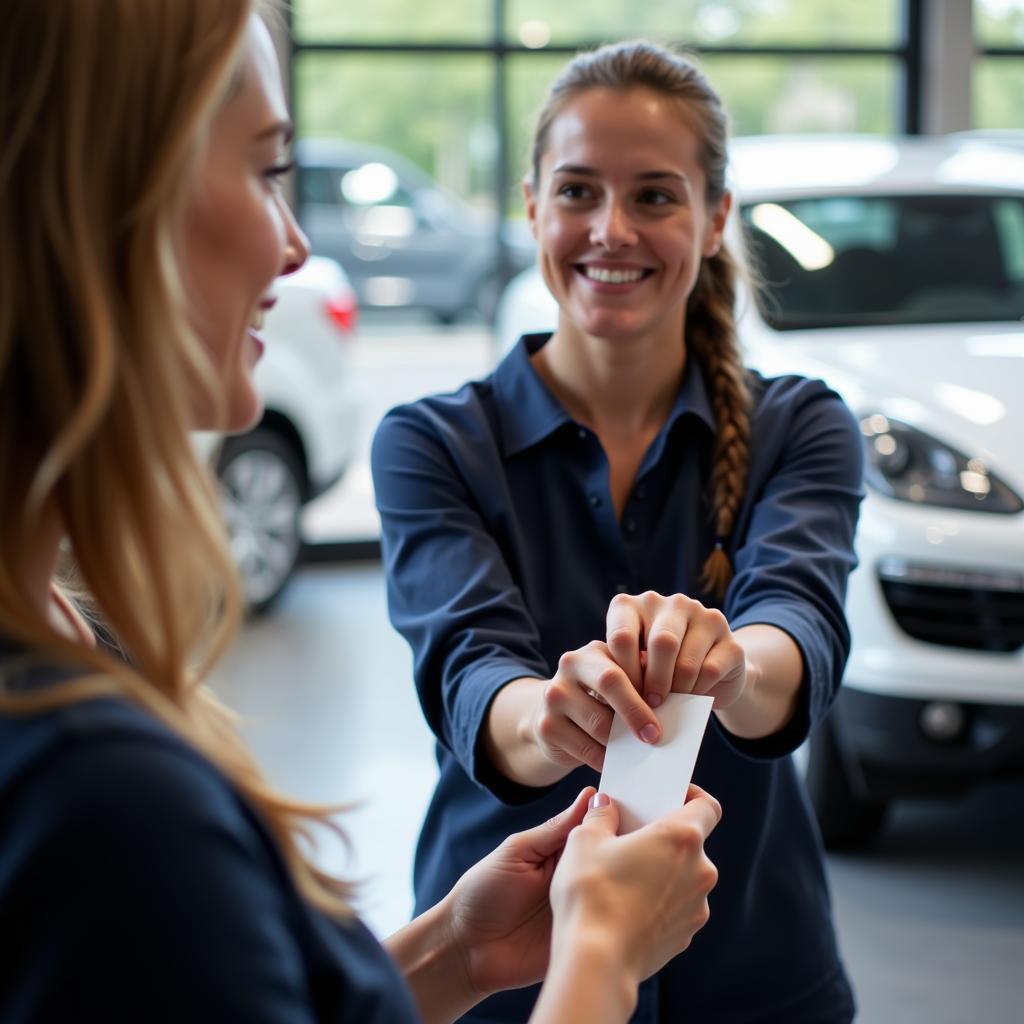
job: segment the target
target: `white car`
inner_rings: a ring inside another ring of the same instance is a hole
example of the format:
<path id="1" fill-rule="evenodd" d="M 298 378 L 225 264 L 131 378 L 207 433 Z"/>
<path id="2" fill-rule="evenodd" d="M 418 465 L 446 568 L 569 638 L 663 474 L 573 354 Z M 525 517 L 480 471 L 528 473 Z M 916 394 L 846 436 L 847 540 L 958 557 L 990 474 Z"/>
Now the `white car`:
<path id="1" fill-rule="evenodd" d="M 266 404 L 261 423 L 247 433 L 222 440 L 211 434 L 197 435 L 197 445 L 216 465 L 233 552 L 241 573 L 247 606 L 252 615 L 266 611 L 284 588 L 302 554 L 301 508 L 339 480 L 352 458 L 362 398 L 352 372 L 351 353 L 358 313 L 357 298 L 338 262 L 313 255 L 299 271 L 275 283 L 276 305 L 269 311 L 262 334 L 268 344 L 254 376 Z"/>
<path id="2" fill-rule="evenodd" d="M 1024 324 L 1024 148 L 971 138 L 765 137 L 735 140 L 730 164 L 739 214 L 731 219 L 732 242 L 760 272 L 765 286 L 756 303 L 741 296 L 740 332 L 749 364 L 770 375 L 793 372 L 826 379 L 861 420 L 867 454 L 866 491 L 857 540 L 860 565 L 850 580 L 847 607 L 854 642 L 835 711 L 811 739 L 806 780 L 827 843 L 838 846 L 866 843 L 881 827 L 887 803 L 896 798 L 960 792 L 986 778 L 1024 771 Z M 558 309 L 533 269 L 514 279 L 501 299 L 497 320 L 501 344 L 508 349 L 520 334 L 553 328 Z"/>

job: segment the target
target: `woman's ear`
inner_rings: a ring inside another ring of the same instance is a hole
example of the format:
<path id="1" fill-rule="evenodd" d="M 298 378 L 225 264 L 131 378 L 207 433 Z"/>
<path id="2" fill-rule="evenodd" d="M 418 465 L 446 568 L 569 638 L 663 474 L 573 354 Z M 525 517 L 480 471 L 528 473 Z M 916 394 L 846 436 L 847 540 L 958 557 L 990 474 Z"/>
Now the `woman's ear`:
<path id="1" fill-rule="evenodd" d="M 537 231 L 536 218 L 537 212 L 536 193 L 531 179 L 528 175 L 523 181 L 522 184 L 526 213 L 531 232 L 534 238 L 537 239 Z"/>
<path id="2" fill-rule="evenodd" d="M 718 203 L 710 212 L 709 220 L 705 232 L 702 254 L 705 258 L 710 258 L 717 254 L 721 247 L 723 235 L 732 203 L 732 197 L 730 191 L 725 191 Z"/>

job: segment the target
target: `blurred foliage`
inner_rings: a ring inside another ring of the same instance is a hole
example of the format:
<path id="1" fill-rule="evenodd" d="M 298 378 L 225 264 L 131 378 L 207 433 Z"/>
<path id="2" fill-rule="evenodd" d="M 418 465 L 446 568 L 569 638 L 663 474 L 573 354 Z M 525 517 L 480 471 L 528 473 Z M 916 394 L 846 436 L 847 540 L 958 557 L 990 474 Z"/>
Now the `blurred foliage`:
<path id="1" fill-rule="evenodd" d="M 975 0 L 973 13 L 974 33 L 979 44 L 983 46 L 1010 47 L 1024 47 L 1024 0 Z"/>
<path id="2" fill-rule="evenodd" d="M 985 129 L 1024 128 L 1024 60 L 1017 58 L 984 58 L 978 60 L 975 66 L 972 96 L 972 124 L 974 128 Z"/>
<path id="3" fill-rule="evenodd" d="M 976 61 L 972 94 L 972 123 L 974 127 L 986 129 L 1003 128 L 1024 128 L 1024 61 L 1017 57 L 981 58 Z M 974 24 L 975 36 L 980 46 L 1021 48 L 1024 56 L 1024 0 L 976 0 L 974 11 Z"/>
<path id="4" fill-rule="evenodd" d="M 653 36 L 663 40 L 692 45 L 894 45 L 898 40 L 902 0 L 692 0 L 594 0 L 562 0 L 557 5 L 545 0 L 507 0 L 506 35 L 509 42 L 517 39 L 525 22 L 542 21 L 550 26 L 552 42 L 574 44 L 581 39 L 605 41 L 636 36 Z"/>

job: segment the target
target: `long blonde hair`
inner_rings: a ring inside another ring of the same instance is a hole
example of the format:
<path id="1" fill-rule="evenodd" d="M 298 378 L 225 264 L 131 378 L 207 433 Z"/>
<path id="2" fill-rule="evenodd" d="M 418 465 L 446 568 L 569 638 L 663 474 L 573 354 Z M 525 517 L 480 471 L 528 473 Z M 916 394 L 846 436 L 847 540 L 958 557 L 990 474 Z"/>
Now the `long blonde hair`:
<path id="1" fill-rule="evenodd" d="M 0 348 L 0 633 L 33 653 L 84 668 L 70 682 L 29 693 L 0 689 L 0 712 L 28 713 L 105 693 L 126 696 L 154 713 L 212 760 L 262 814 L 279 842 L 301 892 L 332 914 L 348 914 L 349 887 L 315 868 L 299 845 L 311 825 L 328 823 L 329 810 L 285 799 L 270 790 L 224 709 L 202 683 L 233 637 L 241 617 L 241 596 L 212 480 L 193 449 L 188 427 L 199 396 L 205 407 L 221 408 L 216 375 L 202 343 L 190 327 L 178 260 L 181 225 L 212 117 L 238 80 L 248 20 L 259 0 L 6 0 L 0 43 Z M 81 588 L 126 657 L 61 639 L 25 594 L 26 552 L 39 551 L 39 531 L 49 511 L 58 515 Z"/>
<path id="2" fill-rule="evenodd" d="M 717 430 L 711 467 L 711 494 L 715 539 L 704 565 L 701 583 L 707 591 L 722 599 L 734 572 L 725 549 L 729 544 L 746 485 L 749 456 L 751 398 L 737 338 L 734 310 L 740 267 L 724 243 L 716 254 L 703 260 L 698 279 L 687 305 L 686 340 L 707 375 Z M 643 87 L 678 101 L 699 136 L 701 165 L 706 177 L 706 200 L 709 205 L 721 201 L 726 189 L 728 119 L 720 99 L 700 69 L 688 57 L 651 42 L 640 40 L 611 44 L 575 56 L 551 86 L 535 127 L 532 151 L 532 172 L 535 187 L 539 182 L 541 159 L 546 151 L 552 124 L 567 103 L 589 89 L 606 88 L 621 92 Z"/>

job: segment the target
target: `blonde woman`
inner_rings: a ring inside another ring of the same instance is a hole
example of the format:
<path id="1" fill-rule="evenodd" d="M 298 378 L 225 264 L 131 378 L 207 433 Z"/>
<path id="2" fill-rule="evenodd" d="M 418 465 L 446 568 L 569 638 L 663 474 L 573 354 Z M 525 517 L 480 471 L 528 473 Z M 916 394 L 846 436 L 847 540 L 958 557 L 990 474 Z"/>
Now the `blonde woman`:
<path id="1" fill-rule="evenodd" d="M 695 777 L 718 794 L 727 814 L 708 845 L 721 872 L 710 923 L 691 948 L 641 989 L 636 1021 L 847 1024 L 854 1001 L 836 948 L 820 846 L 788 755 L 829 710 L 850 648 L 843 603 L 860 496 L 861 441 L 849 410 L 820 380 L 760 377 L 741 364 L 734 320 L 736 267 L 723 240 L 732 199 L 725 187 L 727 119 L 718 95 L 692 61 L 653 44 L 633 41 L 575 57 L 552 86 L 537 125 L 525 199 L 543 277 L 560 308 L 555 333 L 524 338 L 488 379 L 391 411 L 377 433 L 373 468 L 383 530 L 392 620 L 412 645 L 421 704 L 437 738 L 441 777 L 425 823 L 415 868 L 419 906 L 432 904 L 500 835 L 542 821 L 601 770 L 613 712 L 622 714 L 641 741 L 656 743 L 661 732 L 654 711 L 670 691 L 711 694 L 715 709 Z M 523 1020 L 535 993 L 497 995 L 465 1019 L 490 1022 Z"/>
<path id="2" fill-rule="evenodd" d="M 258 323 L 274 300 L 274 279 L 302 265 L 307 246 L 278 191 L 291 132 L 269 34 L 246 0 L 7 0 L 0 42 L 0 674 L 0 1020 L 24 1020 L 284 1022 L 451 1020 L 490 992 L 547 978 L 534 1021 L 625 1021 L 640 981 L 686 944 L 705 921 L 714 872 L 702 842 L 718 820 L 717 803 L 697 791 L 679 812 L 628 838 L 615 836 L 617 810 L 585 788 L 545 824 L 510 838 L 462 877 L 451 893 L 381 948 L 352 913 L 348 886 L 316 869 L 302 839 L 329 822 L 326 810 L 293 802 L 271 791 L 202 679 L 234 633 L 240 602 L 210 480 L 191 452 L 190 428 L 246 429 L 261 413 L 251 374 L 263 348 Z M 55 581 L 61 560 L 75 563 L 77 599 Z"/>

